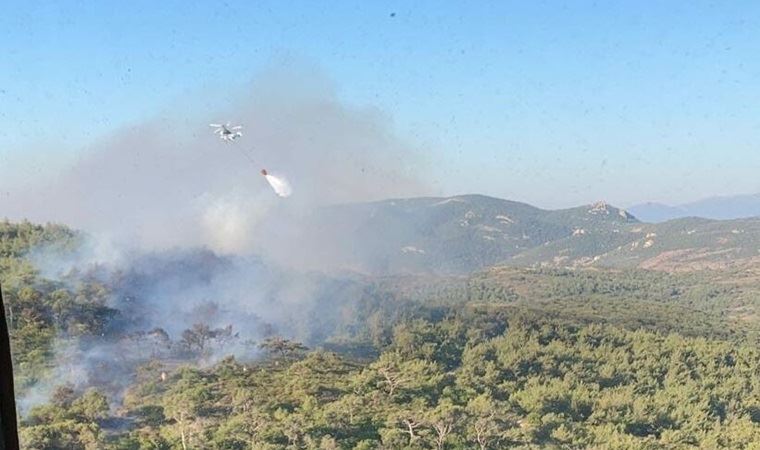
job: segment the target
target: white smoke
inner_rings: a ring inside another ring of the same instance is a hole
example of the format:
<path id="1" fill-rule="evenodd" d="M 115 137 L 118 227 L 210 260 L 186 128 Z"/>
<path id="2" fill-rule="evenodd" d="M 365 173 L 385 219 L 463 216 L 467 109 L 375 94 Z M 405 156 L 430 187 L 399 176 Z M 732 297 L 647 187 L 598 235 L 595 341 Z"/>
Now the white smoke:
<path id="1" fill-rule="evenodd" d="M 74 165 L 38 182 L 36 188 L 5 186 L 0 179 L 0 190 L 9 192 L 0 208 L 0 213 L 14 220 L 26 218 L 36 222 L 60 222 L 150 250 L 192 246 L 207 246 L 229 252 L 241 252 L 255 248 L 274 252 L 278 258 L 285 251 L 273 245 L 280 236 L 277 230 L 298 225 L 287 221 L 301 217 L 314 207 L 328 204 L 417 195 L 430 193 L 418 179 L 420 158 L 413 148 L 395 136 L 389 119 L 374 108 L 347 106 L 339 99 L 333 86 L 322 74 L 310 68 L 272 69 L 259 75 L 246 87 L 241 89 L 232 103 L 214 108 L 189 98 L 161 117 L 116 132 L 96 141 Z M 221 142 L 208 128 L 207 123 L 229 118 L 245 126 L 245 135 L 229 145 Z M 298 193 L 282 206 L 270 201 L 271 189 L 283 197 L 292 192 L 287 181 L 275 175 L 264 181 L 258 174 L 264 167 L 283 172 L 298 186 Z"/>
<path id="2" fill-rule="evenodd" d="M 220 196 L 204 195 L 198 202 L 201 209 L 201 219 L 203 240 L 209 248 L 217 252 L 225 254 L 240 253 L 250 253 L 255 249 L 256 233 L 256 225 L 266 218 L 267 213 L 273 208 L 276 199 L 267 192 L 252 196 L 244 191 L 234 191 Z"/>
<path id="3" fill-rule="evenodd" d="M 93 143 L 76 163 L 33 187 L 5 185 L 0 179 L 0 190 L 9 192 L 0 206 L 0 213 L 14 220 L 54 221 L 87 231 L 89 237 L 78 251 L 57 255 L 40 248 L 32 257 L 46 278 L 62 279 L 73 270 L 82 273 L 97 266 L 121 281 L 109 305 L 121 311 L 122 322 L 112 334 L 139 332 L 162 326 L 176 342 L 184 329 L 200 321 L 215 327 L 233 326 L 245 338 L 255 338 L 271 325 L 282 334 L 307 341 L 329 334 L 330 319 L 323 302 L 329 301 L 334 314 L 340 295 L 323 293 L 324 279 L 299 272 L 303 268 L 329 269 L 332 250 L 325 244 L 340 238 L 338 230 L 322 230 L 318 241 L 302 229 L 312 209 L 328 204 L 424 194 L 428 191 L 415 175 L 420 159 L 409 145 L 394 135 L 389 119 L 373 108 L 358 108 L 342 104 L 330 82 L 319 73 L 298 67 L 294 70 L 274 69 L 258 76 L 231 104 L 212 112 L 206 103 L 196 109 L 197 100 L 189 99 L 161 117 L 118 131 Z M 58 365 L 50 380 L 32 389 L 23 403 L 27 406 L 45 401 L 53 384 L 65 382 L 101 383 L 91 377 L 105 363 L 114 368 L 108 375 L 119 387 L 128 384 L 130 371 L 145 355 L 124 356 L 124 350 L 136 347 L 110 337 L 108 342 L 81 343 L 62 338 L 58 350 Z M 206 126 L 221 116 L 245 124 L 246 135 L 226 146 Z M 263 167 L 284 171 L 298 188 L 295 196 L 288 180 L 278 175 L 258 176 Z M 357 296 L 352 292 L 343 296 L 353 301 Z M 323 311 L 315 321 L 314 308 Z"/>

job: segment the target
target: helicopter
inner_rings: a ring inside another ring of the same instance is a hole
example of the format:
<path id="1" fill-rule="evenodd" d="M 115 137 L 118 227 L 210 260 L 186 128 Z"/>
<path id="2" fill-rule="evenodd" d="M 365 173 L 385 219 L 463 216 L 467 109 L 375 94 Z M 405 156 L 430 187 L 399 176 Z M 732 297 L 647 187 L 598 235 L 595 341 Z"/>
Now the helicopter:
<path id="1" fill-rule="evenodd" d="M 238 138 L 242 136 L 242 131 L 241 133 L 242 126 L 238 125 L 233 127 L 229 122 L 225 124 L 209 124 L 210 127 L 215 128 L 214 133 L 218 135 L 222 141 L 230 143 L 234 141 Z"/>

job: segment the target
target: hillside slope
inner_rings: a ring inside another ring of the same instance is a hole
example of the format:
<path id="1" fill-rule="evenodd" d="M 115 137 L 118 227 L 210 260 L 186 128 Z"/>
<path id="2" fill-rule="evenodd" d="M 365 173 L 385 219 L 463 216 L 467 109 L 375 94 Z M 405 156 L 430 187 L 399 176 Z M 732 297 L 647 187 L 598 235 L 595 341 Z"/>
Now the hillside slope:
<path id="1" fill-rule="evenodd" d="M 623 211 L 603 203 L 570 209 L 550 211 L 541 209 L 522 203 L 478 195 L 465 195 L 446 198 L 418 198 L 336 206 L 320 210 L 311 217 L 309 239 L 320 240 L 328 246 L 331 257 L 344 266 L 373 273 L 426 272 L 459 273 L 510 261 L 528 250 L 574 236 L 589 234 L 616 233 L 638 223 L 635 218 Z"/>
<path id="2" fill-rule="evenodd" d="M 312 216 L 310 240 L 321 239 L 339 266 L 369 273 L 431 272 L 438 273 L 463 273 L 498 264 L 525 266 L 644 268 L 671 271 L 744 267 L 760 262 L 760 219 L 712 220 L 692 218 L 680 219 L 657 224 L 643 223 L 625 211 L 602 202 L 569 209 L 545 210 L 521 203 L 478 195 L 465 195 L 446 198 L 418 198 L 336 206 L 320 210 Z"/>

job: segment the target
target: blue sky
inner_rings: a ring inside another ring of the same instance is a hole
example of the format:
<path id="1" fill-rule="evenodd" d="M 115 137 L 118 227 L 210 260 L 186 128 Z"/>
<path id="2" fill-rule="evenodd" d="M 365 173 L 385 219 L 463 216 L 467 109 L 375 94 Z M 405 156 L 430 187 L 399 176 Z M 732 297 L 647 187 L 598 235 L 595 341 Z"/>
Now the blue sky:
<path id="1" fill-rule="evenodd" d="M 258 72 L 289 56 L 312 62 L 332 79 L 342 100 L 352 105 L 377 107 L 392 118 L 395 132 L 419 147 L 429 161 L 423 175 L 442 194 L 478 192 L 555 207 L 604 199 L 623 206 L 645 200 L 680 202 L 718 194 L 760 192 L 760 2 L 636 2 L 484 1 L 354 2 L 221 1 L 217 2 L 11 2 L 0 17 L 0 184 L 30 180 L 50 167 L 75 158 L 88 143 L 114 130 L 160 115 L 180 96 L 209 88 L 242 86 Z"/>

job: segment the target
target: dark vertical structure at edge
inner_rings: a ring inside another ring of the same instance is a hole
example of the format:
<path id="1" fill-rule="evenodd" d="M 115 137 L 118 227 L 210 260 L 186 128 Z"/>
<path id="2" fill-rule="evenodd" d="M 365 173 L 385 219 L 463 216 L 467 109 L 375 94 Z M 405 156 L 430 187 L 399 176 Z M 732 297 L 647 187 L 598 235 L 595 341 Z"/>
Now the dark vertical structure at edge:
<path id="1" fill-rule="evenodd" d="M 0 437 L 0 450 L 19 450 L 18 432 L 17 425 L 17 417 L 14 388 L 9 331 L 5 315 L 5 308 L 2 296 L 2 289 L 0 285 L 0 428 L 1 432 Z"/>

